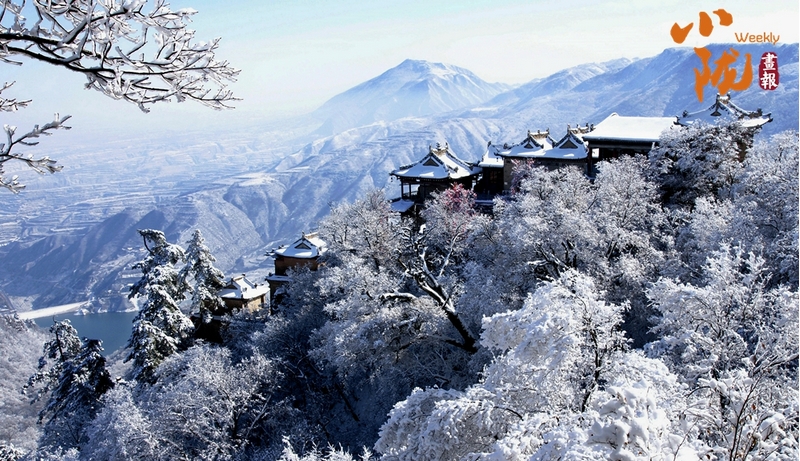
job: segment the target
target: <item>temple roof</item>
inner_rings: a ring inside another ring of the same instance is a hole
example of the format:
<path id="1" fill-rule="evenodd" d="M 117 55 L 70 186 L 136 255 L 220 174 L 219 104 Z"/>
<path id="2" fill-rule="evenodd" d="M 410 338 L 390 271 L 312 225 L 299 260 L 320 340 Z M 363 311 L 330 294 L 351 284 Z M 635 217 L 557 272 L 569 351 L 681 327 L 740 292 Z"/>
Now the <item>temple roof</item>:
<path id="1" fill-rule="evenodd" d="M 261 285 L 255 284 L 248 280 L 244 274 L 231 278 L 228 284 L 217 293 L 222 299 L 237 299 L 248 300 L 257 298 L 269 292 L 269 288 L 268 285 Z"/>
<path id="2" fill-rule="evenodd" d="M 401 198 L 398 198 L 391 201 L 390 204 L 391 211 L 400 213 L 404 213 L 416 204 L 414 201 Z"/>
<path id="3" fill-rule="evenodd" d="M 696 122 L 701 121 L 710 124 L 715 124 L 720 122 L 727 123 L 738 121 L 743 127 L 760 127 L 767 123 L 772 121 L 771 113 L 764 114 L 760 108 L 755 111 L 748 111 L 741 108 L 732 103 L 730 94 L 724 95 L 717 94 L 715 102 L 706 109 L 690 113 L 685 110 L 682 115 L 677 118 L 677 123 L 684 126 L 690 125 Z"/>
<path id="4" fill-rule="evenodd" d="M 483 155 L 478 165 L 483 168 L 503 168 L 504 164 L 502 157 L 498 156 L 498 152 L 501 150 L 499 146 L 492 145 L 491 140 L 488 143 L 486 152 Z"/>
<path id="5" fill-rule="evenodd" d="M 580 127 L 573 129 L 568 127 L 567 133 L 552 147 L 547 158 L 574 159 L 585 159 L 588 153 L 588 149 L 582 137 L 584 133 Z"/>
<path id="6" fill-rule="evenodd" d="M 478 174 L 482 171 L 480 167 L 462 160 L 453 154 L 447 143 L 443 148 L 439 143 L 435 148 L 429 146 L 429 153 L 418 162 L 408 165 L 403 166 L 398 169 L 391 172 L 390 174 L 400 178 L 415 178 L 420 179 L 443 180 L 449 179 L 452 180 L 473 176 Z"/>
<path id="7" fill-rule="evenodd" d="M 621 116 L 616 113 L 613 113 L 594 127 L 594 130 L 583 135 L 583 139 L 589 142 L 607 140 L 641 142 L 657 142 L 662 132 L 667 129 L 671 129 L 675 124 L 676 117 L 653 117 Z"/>
<path id="8" fill-rule="evenodd" d="M 501 148 L 494 146 L 489 146 L 489 153 L 494 148 L 493 157 L 525 158 L 532 159 L 539 158 L 569 160 L 585 159 L 587 155 L 587 149 L 582 138 L 584 133 L 588 132 L 592 129 L 588 126 L 584 128 L 580 127 L 573 128 L 567 127 L 567 134 L 557 142 L 549 134 L 549 130 L 533 132 L 529 131 L 525 139 L 518 143 L 510 146 L 506 144 Z M 487 159 L 488 152 L 483 158 Z"/>
<path id="9" fill-rule="evenodd" d="M 275 254 L 285 257 L 304 259 L 311 259 L 319 256 L 327 251 L 327 245 L 323 240 L 319 238 L 317 233 L 312 233 L 306 234 L 304 233 L 301 238 L 290 245 L 285 245 L 275 250 Z"/>

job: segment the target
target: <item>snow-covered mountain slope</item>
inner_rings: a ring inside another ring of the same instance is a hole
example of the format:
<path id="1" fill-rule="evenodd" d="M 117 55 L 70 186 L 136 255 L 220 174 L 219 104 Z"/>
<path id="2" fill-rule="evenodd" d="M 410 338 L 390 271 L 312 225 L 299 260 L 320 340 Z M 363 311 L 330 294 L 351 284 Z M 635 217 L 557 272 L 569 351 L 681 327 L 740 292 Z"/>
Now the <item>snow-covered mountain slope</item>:
<path id="1" fill-rule="evenodd" d="M 504 101 L 502 105 L 486 106 L 461 113 L 460 117 L 478 117 L 502 120 L 501 125 L 510 126 L 527 122 L 532 129 L 551 128 L 559 133 L 569 124 L 599 123 L 612 112 L 633 116 L 676 116 L 686 110 L 690 112 L 704 109 L 713 103 L 716 91 L 708 85 L 704 92 L 704 101 L 699 103 L 695 90 L 695 69 L 700 66 L 700 61 L 692 48 L 670 48 L 656 56 L 626 63 L 619 60 L 608 63 L 608 71 L 600 72 L 589 64 L 566 70 L 498 96 L 493 101 Z M 798 127 L 798 44 L 764 45 L 716 44 L 708 47 L 714 57 L 733 47 L 741 54 L 738 62 L 743 63 L 745 54 L 750 54 L 754 67 L 764 51 L 776 51 L 780 58 L 781 83 L 775 91 L 765 91 L 759 87 L 755 75 L 751 85 L 746 91 L 733 93 L 733 101 L 745 110 L 761 108 L 766 112 L 772 112 L 775 120 L 764 128 L 764 133 L 769 134 Z"/>
<path id="2" fill-rule="evenodd" d="M 468 70 L 456 66 L 409 59 L 375 78 L 363 83 L 332 98 L 315 111 L 313 116 L 323 122 L 316 133 L 325 136 L 380 121 L 388 122 L 406 117 L 431 115 L 463 108 L 485 102 L 498 94 L 511 88 L 509 84 L 487 83 Z"/>
<path id="3" fill-rule="evenodd" d="M 602 63 L 588 63 L 565 69 L 545 78 L 535 79 L 518 87 L 500 94 L 484 104 L 488 108 L 496 108 L 505 107 L 511 109 L 517 107 L 523 107 L 533 99 L 543 96 L 570 90 L 588 80 L 603 74 L 613 73 L 631 64 L 632 60 L 624 58 L 614 60 Z"/>
<path id="4" fill-rule="evenodd" d="M 486 84 L 467 71 L 442 64 L 409 61 L 328 101 L 319 111 L 285 126 L 226 133 L 193 134 L 186 139 L 110 145 L 101 151 L 86 150 L 59 158 L 69 167 L 64 172 L 36 180 L 43 187 L 26 191 L 24 197 L 0 204 L 0 231 L 16 232 L 16 241 L 0 247 L 0 289 L 15 298 L 38 297 L 34 304 L 42 307 L 97 297 L 103 306 L 118 307 L 126 275 L 125 268 L 141 256 L 141 242 L 135 230 L 146 226 L 164 230 L 171 242 L 184 243 L 194 228 L 201 228 L 222 269 L 229 273 L 263 269 L 265 252 L 278 243 L 287 243 L 314 226 L 329 211 L 331 203 L 351 201 L 370 189 L 385 187 L 389 198 L 399 194 L 399 185 L 390 181 L 389 171 L 424 156 L 429 144 L 448 142 L 455 153 L 467 161 L 478 161 L 488 142 L 517 142 L 528 129 L 549 129 L 558 138 L 569 124 L 599 123 L 612 112 L 628 115 L 674 115 L 710 106 L 714 96 L 708 88 L 705 103 L 698 103 L 694 88 L 694 70 L 699 61 L 691 48 L 674 48 L 650 58 L 577 66 L 499 94 L 503 87 Z M 779 52 L 781 83 L 776 91 L 762 91 L 755 81 L 749 90 L 733 95 L 734 102 L 745 109 L 762 108 L 776 119 L 765 127 L 764 135 L 798 127 L 798 48 L 796 44 L 772 46 L 716 45 L 711 48 L 715 56 L 732 46 L 756 59 L 767 49 Z M 309 120 L 328 120 L 329 135 L 308 134 L 319 126 Z"/>

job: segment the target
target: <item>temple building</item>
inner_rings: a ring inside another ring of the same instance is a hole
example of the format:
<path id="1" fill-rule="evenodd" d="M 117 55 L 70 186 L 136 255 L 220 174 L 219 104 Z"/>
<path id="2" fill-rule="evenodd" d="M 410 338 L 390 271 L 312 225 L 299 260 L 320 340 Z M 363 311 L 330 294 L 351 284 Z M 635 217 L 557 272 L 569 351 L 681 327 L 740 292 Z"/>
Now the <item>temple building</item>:
<path id="1" fill-rule="evenodd" d="M 524 162 L 553 169 L 568 166 L 580 167 L 590 178 L 596 176 L 596 163 L 628 155 L 647 155 L 658 143 L 663 133 L 702 121 L 706 123 L 735 122 L 755 132 L 766 123 L 772 121 L 771 115 L 762 113 L 761 109 L 749 112 L 733 104 L 729 95 L 717 95 L 716 102 L 706 109 L 690 113 L 685 111 L 680 117 L 655 117 L 623 116 L 613 112 L 599 124 L 572 127 L 568 125 L 565 135 L 558 140 L 551 137 L 549 128 L 543 131 L 528 131 L 526 137 L 518 143 L 497 145 L 489 141 L 481 160 L 474 164 L 461 160 L 452 153 L 447 144 L 429 148 L 428 154 L 417 162 L 392 171 L 391 175 L 401 179 L 401 197 L 391 202 L 392 210 L 404 214 L 413 214 L 433 192 L 448 188 L 457 183 L 476 192 L 476 204 L 483 209 L 491 210 L 495 196 L 509 193 L 513 186 L 515 167 Z"/>
<path id="2" fill-rule="evenodd" d="M 421 160 L 394 170 L 390 174 L 400 180 L 401 186 L 401 197 L 391 202 L 392 210 L 397 212 L 412 214 L 432 193 L 445 190 L 456 184 L 461 184 L 465 189 L 472 190 L 475 182 L 482 171 L 481 167 L 461 159 L 452 152 L 447 143 L 443 146 L 437 143 L 436 148 L 429 146 L 429 152 Z"/>
<path id="3" fill-rule="evenodd" d="M 676 117 L 651 117 L 621 116 L 616 113 L 613 113 L 594 127 L 593 131 L 584 135 L 583 139 L 587 142 L 590 154 L 587 160 L 587 172 L 592 177 L 595 173 L 595 167 L 596 162 L 617 158 L 622 155 L 635 155 L 640 154 L 647 155 L 658 142 L 662 133 L 666 130 L 676 129 Z"/>
<path id="4" fill-rule="evenodd" d="M 584 169 L 586 165 L 588 152 L 583 136 L 594 128 L 587 124 L 585 127 L 567 127 L 566 134 L 557 141 L 551 137 L 549 129 L 535 132 L 529 131 L 524 139 L 516 144 L 499 146 L 489 144 L 479 164 L 483 169 L 483 173 L 475 188 L 480 205 L 501 193 L 511 191 L 514 167 L 523 162 L 532 163 L 552 169 L 570 165 Z"/>
<path id="5" fill-rule="evenodd" d="M 504 158 L 497 154 L 500 150 L 489 141 L 487 145 L 487 149 L 477 165 L 482 169 L 482 173 L 474 188 L 476 195 L 476 203 L 482 207 L 492 207 L 494 197 L 503 193 Z"/>
<path id="6" fill-rule="evenodd" d="M 222 300 L 224 307 L 212 312 L 210 318 L 205 318 L 198 313 L 194 313 L 190 317 L 195 327 L 195 336 L 210 342 L 223 343 L 223 332 L 229 327 L 229 320 L 226 315 L 242 312 L 253 314 L 262 312 L 269 307 L 267 298 L 270 292 L 269 285 L 254 283 L 247 278 L 245 273 L 231 278 L 225 286 L 217 292 L 217 296 Z"/>
<path id="7" fill-rule="evenodd" d="M 267 302 L 266 298 L 270 290 L 268 285 L 259 285 L 250 281 L 246 278 L 245 273 L 232 278 L 225 287 L 218 292 L 218 296 L 222 299 L 226 307 L 228 313 L 245 310 L 252 313 L 262 309 L 267 306 Z"/>
<path id="8" fill-rule="evenodd" d="M 271 303 L 275 302 L 276 298 L 282 294 L 282 286 L 290 282 L 291 278 L 288 274 L 288 270 L 295 270 L 306 267 L 313 271 L 317 270 L 319 266 L 319 259 L 327 250 L 327 244 L 319 237 L 317 233 L 311 233 L 307 234 L 303 233 L 301 238 L 289 245 L 284 245 L 270 253 L 274 260 L 275 270 L 274 274 L 269 274 L 266 278 L 270 288 L 270 299 Z"/>

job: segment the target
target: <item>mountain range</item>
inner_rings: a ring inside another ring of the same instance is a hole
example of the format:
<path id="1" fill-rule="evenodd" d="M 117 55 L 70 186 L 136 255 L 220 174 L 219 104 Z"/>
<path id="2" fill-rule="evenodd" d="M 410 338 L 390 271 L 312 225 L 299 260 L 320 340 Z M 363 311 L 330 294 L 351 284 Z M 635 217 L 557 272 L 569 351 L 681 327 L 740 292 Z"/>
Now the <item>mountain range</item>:
<path id="1" fill-rule="evenodd" d="M 131 306 L 125 301 L 126 287 L 138 274 L 128 268 L 143 255 L 137 228 L 163 229 L 171 242 L 185 243 L 193 230 L 199 227 L 225 273 L 247 272 L 254 277 L 267 274 L 271 266 L 265 254 L 278 243 L 289 243 L 325 216 L 333 203 L 352 201 L 371 188 L 386 188 L 388 197 L 400 194 L 398 185 L 389 181 L 389 171 L 422 157 L 430 144 L 448 142 L 453 152 L 467 160 L 479 160 L 488 142 L 518 142 L 527 130 L 548 129 L 558 138 L 570 124 L 598 123 L 614 111 L 624 115 L 669 116 L 705 108 L 714 101 L 709 89 L 703 104 L 698 103 L 694 88 L 694 72 L 699 60 L 691 48 L 671 48 L 654 57 L 635 60 L 624 59 L 580 65 L 519 86 L 485 82 L 470 71 L 450 65 L 410 60 L 333 98 L 309 115 L 275 124 L 231 132 L 187 136 L 166 140 L 142 140 L 105 146 L 102 151 L 73 146 L 58 157 L 64 164 L 76 166 L 51 177 L 42 178 L 20 198 L 0 203 L 0 287 L 20 308 L 40 307 L 92 299 L 95 309 L 121 310 Z M 776 51 L 780 60 L 780 86 L 774 91 L 762 91 L 757 84 L 733 96 L 734 103 L 746 109 L 761 108 L 774 116 L 759 137 L 798 127 L 798 45 L 718 45 L 709 46 L 715 56 L 733 46 L 757 60 L 765 50 Z"/>

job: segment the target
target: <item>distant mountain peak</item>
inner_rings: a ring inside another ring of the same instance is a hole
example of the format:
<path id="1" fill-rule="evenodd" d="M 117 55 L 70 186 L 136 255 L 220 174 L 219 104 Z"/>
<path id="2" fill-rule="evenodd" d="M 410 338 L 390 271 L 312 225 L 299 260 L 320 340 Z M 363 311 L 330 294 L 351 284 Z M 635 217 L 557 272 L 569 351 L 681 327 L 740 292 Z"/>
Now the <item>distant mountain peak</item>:
<path id="1" fill-rule="evenodd" d="M 388 122 L 402 118 L 414 116 L 427 116 L 461 109 L 482 103 L 509 89 L 509 85 L 485 82 L 469 70 L 451 65 L 420 60 L 406 59 L 398 65 L 369 80 L 334 97 L 313 113 L 322 123 L 316 134 L 323 135 L 330 135 L 352 128 L 378 122 Z"/>
<path id="2" fill-rule="evenodd" d="M 394 71 L 410 71 L 418 73 L 421 75 L 429 75 L 440 76 L 451 75 L 461 73 L 461 74 L 474 75 L 472 72 L 466 69 L 451 65 L 440 63 L 421 60 L 406 59 L 397 66 L 385 72 L 384 74 L 390 73 Z"/>

